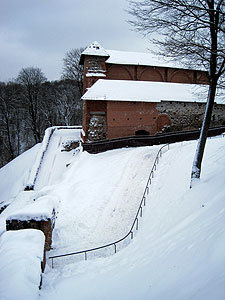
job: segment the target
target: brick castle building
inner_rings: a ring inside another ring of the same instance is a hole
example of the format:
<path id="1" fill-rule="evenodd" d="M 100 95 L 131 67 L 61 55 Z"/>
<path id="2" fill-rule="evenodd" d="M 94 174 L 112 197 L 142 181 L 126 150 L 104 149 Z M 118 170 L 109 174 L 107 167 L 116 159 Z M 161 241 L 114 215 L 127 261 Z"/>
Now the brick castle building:
<path id="1" fill-rule="evenodd" d="M 93 42 L 82 54 L 79 63 L 84 65 L 84 94 L 82 98 L 83 102 L 83 127 L 85 134 L 85 140 L 90 141 L 109 139 L 128 136 L 147 134 L 153 135 L 163 131 L 174 131 L 195 129 L 200 127 L 204 115 L 205 103 L 207 98 L 208 80 L 207 72 L 202 70 L 198 70 L 178 68 L 171 64 L 161 62 L 147 53 L 138 53 L 110 50 L 106 50 L 100 46 L 97 42 Z M 211 124 L 213 126 L 225 124 L 225 104 L 215 104 Z"/>

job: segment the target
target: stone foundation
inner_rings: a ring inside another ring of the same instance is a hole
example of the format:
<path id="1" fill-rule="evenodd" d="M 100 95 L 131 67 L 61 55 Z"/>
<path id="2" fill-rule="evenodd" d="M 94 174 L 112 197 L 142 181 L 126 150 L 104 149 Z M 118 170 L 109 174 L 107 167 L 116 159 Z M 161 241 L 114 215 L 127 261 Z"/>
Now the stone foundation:
<path id="1" fill-rule="evenodd" d="M 46 264 L 46 251 L 48 251 L 51 249 L 52 237 L 52 233 L 54 226 L 54 217 L 53 219 L 41 220 L 32 220 L 34 219 L 23 221 L 25 220 L 19 220 L 15 219 L 9 220 L 6 221 L 6 231 L 13 230 L 27 229 L 30 228 L 40 230 L 44 233 L 45 237 L 44 257 L 42 264 L 42 270 L 43 272 Z"/>

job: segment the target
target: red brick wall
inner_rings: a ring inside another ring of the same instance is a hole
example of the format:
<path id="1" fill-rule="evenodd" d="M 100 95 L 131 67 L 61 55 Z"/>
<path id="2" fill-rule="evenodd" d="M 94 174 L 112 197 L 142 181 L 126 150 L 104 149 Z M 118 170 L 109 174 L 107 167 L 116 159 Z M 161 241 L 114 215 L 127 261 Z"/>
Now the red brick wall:
<path id="1" fill-rule="evenodd" d="M 113 101 L 86 101 L 85 108 L 85 114 L 84 118 L 86 121 L 84 129 L 86 133 L 86 138 L 88 135 L 88 127 L 90 120 L 90 113 L 96 112 L 105 112 L 106 122 L 106 138 L 109 139 L 130 136 L 134 136 L 136 131 L 143 130 L 147 131 L 150 135 L 154 135 L 162 130 L 176 131 L 196 129 L 200 127 L 204 115 L 205 103 L 179 102 L 165 101 L 158 103 L 139 102 Z M 225 125 L 225 106 L 216 104 L 214 106 L 212 118 L 211 122 L 211 126 Z M 170 128 L 164 128 L 167 124 Z"/>
<path id="2" fill-rule="evenodd" d="M 151 103 L 137 102 L 107 101 L 107 139 L 109 139 L 134 135 L 136 131 L 140 130 L 144 130 L 149 132 L 149 134 L 155 134 L 157 131 L 157 123 L 158 113 L 156 109 L 156 103 Z"/>
<path id="3" fill-rule="evenodd" d="M 146 81 L 169 82 L 180 83 L 203 84 L 207 84 L 208 82 L 207 73 L 202 71 L 198 71 L 172 68 L 163 67 L 141 66 L 118 65 L 114 64 L 106 64 L 106 69 L 107 79 L 135 80 Z"/>

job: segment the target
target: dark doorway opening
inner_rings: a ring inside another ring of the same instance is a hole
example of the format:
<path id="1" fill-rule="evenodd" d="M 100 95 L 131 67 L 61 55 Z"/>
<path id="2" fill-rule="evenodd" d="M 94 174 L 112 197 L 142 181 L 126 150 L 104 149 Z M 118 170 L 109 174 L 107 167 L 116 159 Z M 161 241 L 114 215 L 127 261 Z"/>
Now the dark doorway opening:
<path id="1" fill-rule="evenodd" d="M 144 135 L 149 135 L 149 132 L 145 130 L 139 130 L 135 132 L 135 135 L 139 135 L 137 136 Z"/>

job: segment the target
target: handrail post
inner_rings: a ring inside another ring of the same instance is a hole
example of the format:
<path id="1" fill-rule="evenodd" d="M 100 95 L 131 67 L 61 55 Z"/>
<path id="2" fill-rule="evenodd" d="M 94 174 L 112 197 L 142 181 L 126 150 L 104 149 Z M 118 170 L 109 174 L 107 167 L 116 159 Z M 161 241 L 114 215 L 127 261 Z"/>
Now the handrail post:
<path id="1" fill-rule="evenodd" d="M 87 252 L 85 252 L 85 260 L 87 260 Z"/>
<path id="2" fill-rule="evenodd" d="M 138 230 L 138 218 L 136 218 L 136 230 Z"/>
<path id="3" fill-rule="evenodd" d="M 115 242 L 114 247 L 115 255 L 117 251 L 116 248 L 116 243 Z"/>
<path id="4" fill-rule="evenodd" d="M 53 263 L 53 257 L 52 260 L 52 270 L 54 268 Z"/>

